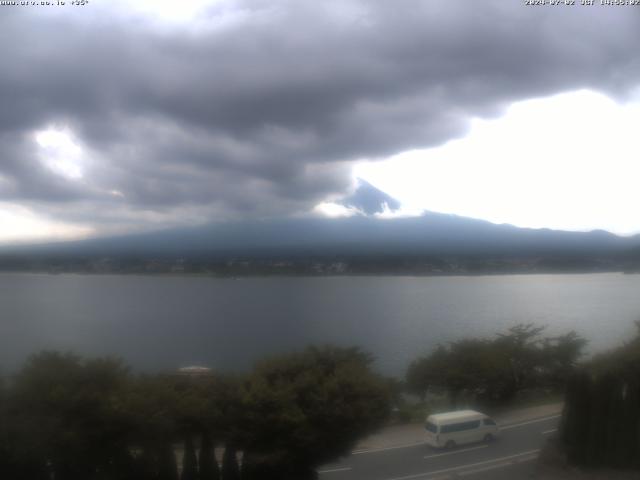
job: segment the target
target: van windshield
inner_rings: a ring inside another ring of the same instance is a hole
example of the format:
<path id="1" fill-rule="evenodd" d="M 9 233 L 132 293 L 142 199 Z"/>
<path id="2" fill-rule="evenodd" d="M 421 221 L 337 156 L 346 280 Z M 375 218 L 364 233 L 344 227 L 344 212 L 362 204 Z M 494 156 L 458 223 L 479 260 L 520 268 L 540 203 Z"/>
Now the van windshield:
<path id="1" fill-rule="evenodd" d="M 426 422 L 425 425 L 425 429 L 430 432 L 433 433 L 437 433 L 438 428 L 437 425 L 434 424 L 430 422 Z"/>

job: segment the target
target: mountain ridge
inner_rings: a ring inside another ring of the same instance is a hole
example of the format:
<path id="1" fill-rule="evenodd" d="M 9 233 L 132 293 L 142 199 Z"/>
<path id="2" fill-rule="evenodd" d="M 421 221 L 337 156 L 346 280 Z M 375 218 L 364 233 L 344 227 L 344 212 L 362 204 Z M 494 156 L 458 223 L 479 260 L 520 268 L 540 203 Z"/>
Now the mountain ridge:
<path id="1" fill-rule="evenodd" d="M 33 245 L 0 246 L 0 270 L 48 270 L 61 268 L 65 271 L 92 271 L 93 266 L 106 263 L 117 264 L 119 269 L 148 271 L 150 265 L 162 264 L 165 270 L 188 263 L 192 270 L 220 270 L 222 266 L 242 260 L 263 272 L 265 266 L 294 265 L 307 272 L 313 263 L 359 265 L 358 271 L 376 270 L 382 272 L 415 272 L 418 264 L 424 271 L 466 271 L 471 258 L 475 269 L 486 271 L 505 268 L 536 271 L 540 265 L 563 266 L 567 269 L 634 270 L 640 263 L 640 235 L 624 237 L 602 230 L 586 232 L 525 228 L 443 213 L 425 212 L 421 216 L 382 218 L 374 213 L 400 209 L 400 202 L 361 180 L 358 189 L 342 200 L 342 205 L 349 206 L 360 213 L 347 217 L 331 218 L 314 216 L 230 221 L 194 227 L 159 230 L 152 232 Z"/>
<path id="2" fill-rule="evenodd" d="M 577 232 L 546 229 L 533 229 L 516 227 L 508 224 L 494 224 L 488 221 L 426 211 L 422 216 L 389 219 L 361 216 L 342 218 L 294 218 L 263 220 L 254 222 L 235 221 L 190 228 L 162 230 L 154 232 L 32 245 L 5 246 L 0 249 L 0 256 L 10 254 L 55 254 L 100 256 L 137 255 L 164 255 L 195 256 L 222 254 L 239 255 L 244 253 L 263 251 L 266 255 L 271 250 L 307 251 L 316 255 L 362 252 L 396 253 L 444 254 L 536 255 L 554 253 L 571 253 L 594 254 L 620 252 L 640 246 L 640 236 L 622 237 L 605 231 Z"/>

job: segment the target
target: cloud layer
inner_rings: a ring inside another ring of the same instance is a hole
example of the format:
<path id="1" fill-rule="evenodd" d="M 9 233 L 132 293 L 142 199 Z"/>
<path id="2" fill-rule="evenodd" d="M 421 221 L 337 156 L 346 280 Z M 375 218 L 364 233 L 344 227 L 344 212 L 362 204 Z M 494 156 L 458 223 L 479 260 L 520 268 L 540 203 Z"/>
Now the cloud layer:
<path id="1" fill-rule="evenodd" d="M 471 118 L 496 116 L 513 101 L 586 87 L 622 99 L 640 83 L 640 60 L 635 51 L 640 39 L 640 9 L 629 7 L 526 7 L 520 2 L 488 1 L 374 1 L 338 0 L 325 2 L 240 0 L 215 2 L 190 21 L 168 23 L 127 10 L 124 4 L 70 8 L 4 7 L 0 19 L 0 175 L 0 202 L 20 206 L 58 221 L 90 226 L 102 231 L 204 222 L 223 218 L 298 214 L 354 188 L 350 167 L 358 159 L 380 159 L 406 150 L 439 145 L 466 132 Z M 64 150 L 51 154 L 36 141 L 37 132 L 63 132 L 81 154 L 65 161 Z"/>

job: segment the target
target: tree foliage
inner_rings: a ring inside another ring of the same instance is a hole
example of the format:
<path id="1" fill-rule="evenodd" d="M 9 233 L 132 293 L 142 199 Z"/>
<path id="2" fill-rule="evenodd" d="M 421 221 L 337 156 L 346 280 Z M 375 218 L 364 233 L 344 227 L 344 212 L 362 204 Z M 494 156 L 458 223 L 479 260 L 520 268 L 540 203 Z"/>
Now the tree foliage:
<path id="1" fill-rule="evenodd" d="M 198 459 L 198 468 L 200 480 L 220 480 L 220 471 L 219 466 L 215 457 L 214 447 L 210 432 L 205 430 L 202 434 L 200 452 Z"/>
<path id="2" fill-rule="evenodd" d="M 387 413 L 387 384 L 369 369 L 371 358 L 358 350 L 327 347 L 264 361 L 250 376 L 241 379 L 214 375 L 195 377 L 172 374 L 133 375 L 121 361 L 109 358 L 86 359 L 72 354 L 44 352 L 30 358 L 10 382 L 0 383 L 0 477 L 19 480 L 178 480 L 176 452 L 183 445 L 182 480 L 235 480 L 242 475 L 236 455 L 251 451 L 257 461 L 253 464 L 263 473 L 269 469 L 275 477 L 283 479 L 293 471 L 306 474 L 292 477 L 301 480 L 319 464 L 347 452 L 359 436 L 377 426 Z M 226 446 L 221 472 L 215 459 L 215 443 Z"/>
<path id="3" fill-rule="evenodd" d="M 183 458 L 181 480 L 198 480 L 198 471 L 197 458 L 194 444 L 191 435 L 187 435 L 186 439 L 184 443 L 184 453 Z"/>
<path id="4" fill-rule="evenodd" d="M 350 452 L 357 439 L 377 428 L 389 413 L 389 392 L 385 381 L 370 370 L 372 358 L 356 348 L 312 347 L 300 353 L 278 357 L 262 362 L 251 375 L 244 388 L 244 403 L 247 414 L 244 419 L 246 432 L 250 432 L 243 440 L 245 449 L 250 452 L 252 460 L 279 471 L 282 479 L 289 478 L 301 480 L 314 477 L 315 467 Z"/>
<path id="5" fill-rule="evenodd" d="M 572 376 L 568 386 L 565 401 L 565 408 L 561 425 L 561 438 L 570 462 L 583 466 L 598 467 L 640 468 L 640 323 L 638 323 L 638 335 L 621 347 L 597 356 Z"/>
<path id="6" fill-rule="evenodd" d="M 101 474 L 111 474 L 122 465 L 132 462 L 128 449 L 128 430 L 127 418 L 122 400 L 128 373 L 127 368 L 118 361 L 111 359 L 83 360 L 75 355 L 45 352 L 30 358 L 15 378 L 9 403 L 9 409 L 17 441 L 24 454 L 38 460 L 39 467 L 54 470 L 57 479 L 64 480 L 99 478 Z"/>
<path id="7" fill-rule="evenodd" d="M 530 324 L 519 324 L 490 339 L 467 338 L 452 342 L 446 346 L 440 345 L 428 355 L 420 358 L 411 363 L 406 374 L 406 380 L 409 390 L 423 397 L 429 389 L 443 389 L 449 392 L 454 404 L 461 393 L 469 394 L 480 400 L 491 402 L 502 402 L 510 399 L 519 392 L 525 389 L 538 386 L 561 387 L 573 370 L 587 342 L 574 332 L 555 337 L 542 337 L 544 328 Z"/>
<path id="8" fill-rule="evenodd" d="M 237 450 L 233 444 L 229 443 L 225 447 L 223 455 L 222 470 L 222 476 L 223 480 L 240 480 L 240 469 L 237 458 Z"/>

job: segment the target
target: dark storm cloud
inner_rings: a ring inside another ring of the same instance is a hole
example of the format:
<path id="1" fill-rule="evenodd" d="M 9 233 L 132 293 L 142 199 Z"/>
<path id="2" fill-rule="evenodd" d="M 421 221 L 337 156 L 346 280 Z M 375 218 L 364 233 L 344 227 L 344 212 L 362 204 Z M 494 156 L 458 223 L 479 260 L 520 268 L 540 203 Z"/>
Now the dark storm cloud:
<path id="1" fill-rule="evenodd" d="M 464 133 L 471 116 L 495 116 L 512 101 L 585 87 L 621 97 L 640 82 L 640 58 L 634 53 L 640 37 L 640 9 L 629 7 L 525 7 L 521 1 L 323 2 L 247 1 L 212 6 L 205 15 L 214 27 L 191 30 L 188 25 L 161 29 L 113 10 L 85 9 L 82 15 L 47 14 L 26 8 L 2 9 L 0 20 L 0 187 L 0 200 L 31 205 L 74 220 L 108 217 L 91 205 L 121 213 L 197 211 L 200 217 L 282 214 L 305 211 L 328 196 L 349 190 L 349 162 L 361 158 L 379 158 L 413 148 L 434 146 Z M 88 158 L 82 180 L 67 179 L 44 167 L 31 136 L 34 131 L 53 125 L 70 127 Z M 239 20 L 221 26 L 217 22 L 228 12 L 237 12 Z"/>

